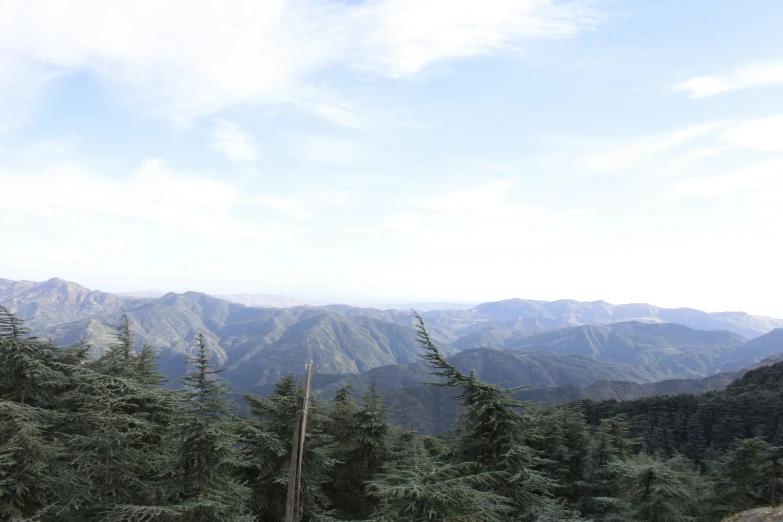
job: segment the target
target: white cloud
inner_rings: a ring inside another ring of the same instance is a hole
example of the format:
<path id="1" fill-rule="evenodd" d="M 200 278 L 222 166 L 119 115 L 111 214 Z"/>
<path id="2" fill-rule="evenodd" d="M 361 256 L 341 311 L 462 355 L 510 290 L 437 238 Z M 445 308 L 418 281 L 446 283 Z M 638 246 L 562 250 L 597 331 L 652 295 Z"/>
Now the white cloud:
<path id="1" fill-rule="evenodd" d="M 373 7 L 362 16 L 372 28 L 368 41 L 371 52 L 360 57 L 359 66 L 391 76 L 411 76 L 419 73 L 432 64 L 440 61 L 462 59 L 509 49 L 518 50 L 520 44 L 530 38 L 562 38 L 573 37 L 582 29 L 596 24 L 597 14 L 580 2 L 558 3 L 548 0 L 490 0 L 479 2 L 468 0 L 380 0 L 369 4 Z"/>
<path id="2" fill-rule="evenodd" d="M 675 183 L 675 190 L 683 194 L 691 195 L 699 197 L 706 197 L 739 192 L 765 189 L 774 186 L 783 181 L 783 159 L 776 159 L 754 164 L 725 173 L 713 176 L 685 179 Z"/>
<path id="3" fill-rule="evenodd" d="M 267 197 L 255 198 L 241 202 L 246 205 L 253 205 L 272 209 L 289 218 L 296 219 L 312 219 L 320 217 L 314 210 L 315 207 L 331 206 L 346 206 L 351 205 L 354 201 L 353 194 L 347 191 L 331 190 L 321 192 L 301 194 L 285 197 Z"/>
<path id="4" fill-rule="evenodd" d="M 783 63 L 766 63 L 747 66 L 739 69 L 728 75 L 722 76 L 711 76 L 697 77 L 675 85 L 672 89 L 689 93 L 692 98 L 704 98 L 723 93 L 736 90 L 770 86 L 783 86 Z"/>
<path id="5" fill-rule="evenodd" d="M 312 108 L 315 113 L 328 120 L 345 127 L 357 129 L 365 127 L 368 123 L 366 119 L 358 114 L 352 111 L 334 106 L 326 105 L 317 105 Z"/>
<path id="6" fill-rule="evenodd" d="M 763 118 L 754 120 L 732 127 L 723 132 L 720 137 L 733 145 L 749 149 L 762 151 L 783 152 L 783 114 Z"/>
<path id="7" fill-rule="evenodd" d="M 543 210 L 511 202 L 511 193 L 515 183 L 507 179 L 494 182 L 424 198 L 414 198 L 401 202 L 402 210 L 386 218 L 383 223 L 383 229 L 393 232 L 414 242 L 421 251 L 442 255 L 452 253 L 463 257 L 467 255 L 464 250 L 467 244 L 473 252 L 503 251 L 508 255 L 529 248 L 532 243 L 550 242 L 577 232 L 562 228 L 571 218 L 588 213 L 582 209 L 556 210 Z M 553 227 L 557 227 L 557 232 L 553 233 Z"/>
<path id="8" fill-rule="evenodd" d="M 116 3 L 97 0 L 49 1 L 45 6 L 25 0 L 6 0 L 0 3 L 0 119 L 36 97 L 53 79 L 79 71 L 95 75 L 129 103 L 182 123 L 234 105 L 252 102 L 313 102 L 293 99 L 318 72 L 334 66 L 352 65 L 388 76 L 410 76 L 439 61 L 467 58 L 517 46 L 532 38 L 571 37 L 594 23 L 595 15 L 578 2 L 564 4 L 550 0 L 486 0 L 480 3 L 439 0 L 374 0 L 357 4 L 308 0 L 234 0 L 222 2 L 171 0 L 164 2 L 141 0 Z M 339 105 L 315 103 L 316 113 L 346 126 L 361 126 L 361 118 Z"/>
<path id="9" fill-rule="evenodd" d="M 151 159 L 146 161 L 127 179 L 108 178 L 95 173 L 81 165 L 63 161 L 44 171 L 33 174 L 0 172 L 0 215 L 48 221 L 57 226 L 67 223 L 78 229 L 78 223 L 113 220 L 160 225 L 201 236 L 214 237 L 247 238 L 268 237 L 277 233 L 283 224 L 249 222 L 233 217 L 232 212 L 238 203 L 238 189 L 231 184 L 177 172 L 168 167 L 163 161 Z"/>
<path id="10" fill-rule="evenodd" d="M 304 139 L 297 147 L 297 153 L 302 160 L 309 163 L 338 164 L 348 164 L 355 163 L 363 159 L 365 155 L 363 151 L 354 141 L 313 136 Z"/>
<path id="11" fill-rule="evenodd" d="M 623 144 L 611 150 L 603 152 L 588 154 L 582 158 L 582 164 L 586 167 L 593 170 L 622 170 L 634 168 L 642 165 L 652 158 L 666 152 L 676 149 L 689 142 L 703 135 L 708 134 L 726 125 L 722 122 L 712 122 L 704 124 L 691 126 L 674 130 L 668 133 L 659 134 Z"/>
<path id="12" fill-rule="evenodd" d="M 231 121 L 222 118 L 215 121 L 215 125 L 212 131 L 212 148 L 225 154 L 234 161 L 241 162 L 247 162 L 256 160 L 258 156 L 256 140 L 250 135 L 243 133 L 237 124 Z"/>

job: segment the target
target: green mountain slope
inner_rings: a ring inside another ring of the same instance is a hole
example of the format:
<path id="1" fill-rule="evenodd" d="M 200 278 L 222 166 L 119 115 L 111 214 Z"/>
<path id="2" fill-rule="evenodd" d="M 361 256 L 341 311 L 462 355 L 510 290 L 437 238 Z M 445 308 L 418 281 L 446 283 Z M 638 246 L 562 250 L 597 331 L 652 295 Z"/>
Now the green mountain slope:
<path id="1" fill-rule="evenodd" d="M 128 310 L 131 325 L 140 343 L 146 341 L 161 351 L 160 368 L 171 377 L 177 377 L 184 371 L 183 356 L 189 352 L 193 339 L 199 332 L 203 333 L 219 364 L 226 367 L 225 375 L 238 389 L 247 390 L 274 381 L 290 372 L 301 373 L 307 363 L 313 362 L 320 373 L 331 374 L 359 373 L 379 366 L 410 363 L 418 360 L 419 349 L 412 328 L 363 316 L 350 317 L 318 307 L 274 308 L 251 308 L 194 292 L 183 294 L 171 293 Z M 105 347 L 111 339 L 111 330 L 105 323 L 117 322 L 119 315 L 114 313 L 61 325 L 40 331 L 40 335 L 66 343 L 74 342 L 83 336 L 97 347 Z"/>
<path id="2" fill-rule="evenodd" d="M 665 323 L 661 324 L 645 323 L 635 321 L 602 326 L 580 326 L 539 334 L 515 341 L 511 347 L 507 341 L 503 347 L 517 351 L 545 351 L 564 354 L 579 354 L 597 360 L 625 364 L 635 364 L 654 369 L 666 378 L 699 377 L 714 373 L 714 368 L 729 366 L 735 361 L 734 368 L 754 361 L 744 356 L 741 362 L 735 360 L 735 349 L 744 343 L 745 339 L 729 331 L 699 331 L 681 325 Z"/>
<path id="3" fill-rule="evenodd" d="M 576 386 L 585 386 L 600 380 L 612 379 L 639 382 L 649 382 L 660 378 L 654 371 L 631 365 L 620 365 L 597 361 L 578 355 L 567 355 L 543 352 L 517 353 L 483 348 L 463 351 L 448 357 L 448 361 L 465 373 L 473 371 L 478 378 L 486 382 L 501 383 L 506 387 L 527 386 L 542 388 L 560 384 Z M 451 399 L 451 390 L 440 387 L 421 384 L 434 381 L 428 366 L 421 361 L 404 366 L 382 366 L 358 375 L 333 376 L 315 375 L 313 379 L 314 390 L 322 398 L 331 397 L 341 386 L 350 385 L 360 394 L 370 383 L 375 383 L 379 390 L 383 392 L 387 403 L 392 409 L 395 422 L 428 433 L 434 433 L 449 429 L 456 418 L 456 410 Z M 256 394 L 264 395 L 272 391 L 271 384 L 255 389 Z"/>
<path id="4" fill-rule="evenodd" d="M 783 361 L 774 364 L 753 369 L 727 386 L 725 390 L 696 395 L 683 394 L 645 398 L 628 401 L 597 401 L 585 400 L 575 404 L 585 412 L 588 422 L 596 424 L 603 418 L 623 414 L 629 417 L 633 436 L 638 438 L 641 446 L 652 453 L 656 451 L 671 455 L 677 452 L 690 459 L 699 462 L 730 447 L 735 438 L 759 437 L 774 445 L 783 445 L 783 431 L 780 426 L 783 415 Z"/>
<path id="5" fill-rule="evenodd" d="M 779 353 L 765 358 L 751 366 L 734 371 L 717 373 L 708 377 L 696 379 L 672 379 L 649 383 L 638 383 L 622 381 L 598 381 L 587 386 L 581 387 L 570 385 L 538 389 L 522 390 L 516 395 L 519 399 L 536 403 L 540 405 L 554 405 L 583 399 L 624 401 L 656 396 L 673 395 L 684 393 L 696 395 L 713 391 L 724 390 L 730 383 L 754 369 L 775 364 L 783 361 L 783 346 L 779 346 Z"/>

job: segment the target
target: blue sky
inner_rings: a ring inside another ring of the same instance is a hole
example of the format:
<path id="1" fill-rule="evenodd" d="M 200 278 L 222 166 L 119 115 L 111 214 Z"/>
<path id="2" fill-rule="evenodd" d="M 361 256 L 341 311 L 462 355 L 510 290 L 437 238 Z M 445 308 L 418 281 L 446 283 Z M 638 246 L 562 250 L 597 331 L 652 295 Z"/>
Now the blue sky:
<path id="1" fill-rule="evenodd" d="M 302 0 L 144 1 L 49 0 L 45 8 L 20 0 L 0 0 L 0 215 L 5 232 L 0 278 L 40 280 L 58 276 L 103 290 L 199 290 L 214 293 L 262 292 L 331 299 L 487 301 L 508 298 L 603 300 L 701 308 L 710 311 L 738 310 L 783 317 L 782 236 L 783 210 L 783 3 L 776 0 L 711 1 L 383 0 L 339 2 Z"/>

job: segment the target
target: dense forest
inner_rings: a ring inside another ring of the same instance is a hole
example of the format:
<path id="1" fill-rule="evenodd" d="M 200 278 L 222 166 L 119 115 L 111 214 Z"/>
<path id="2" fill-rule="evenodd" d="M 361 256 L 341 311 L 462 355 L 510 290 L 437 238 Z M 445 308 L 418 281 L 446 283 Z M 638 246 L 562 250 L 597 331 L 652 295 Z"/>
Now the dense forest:
<path id="1" fill-rule="evenodd" d="M 380 392 L 370 385 L 358 398 L 345 386 L 327 400 L 310 402 L 303 461 L 302 520 L 317 522 L 349 521 L 584 521 L 673 522 L 721 520 L 727 514 L 780 502 L 783 489 L 783 363 L 751 371 L 724 391 L 697 396 L 681 395 L 626 401 L 581 401 L 543 410 L 515 399 L 516 390 L 488 384 L 448 363 L 431 339 L 421 318 L 417 316 L 417 332 L 423 359 L 430 365 L 432 385 L 450 388 L 460 414 L 455 430 L 425 437 L 393 425 Z M 114 340 L 99 358 L 91 358 L 86 342 L 64 347 L 32 336 L 20 319 L 0 308 L 0 521 L 282 521 L 285 506 L 292 441 L 302 389 L 293 375 L 280 379 L 269 396 L 245 395 L 247 414 L 241 416 L 202 336 L 196 338 L 185 376 L 172 387 L 156 367 L 157 351 L 149 345 L 136 352 L 128 318 L 116 326 Z"/>

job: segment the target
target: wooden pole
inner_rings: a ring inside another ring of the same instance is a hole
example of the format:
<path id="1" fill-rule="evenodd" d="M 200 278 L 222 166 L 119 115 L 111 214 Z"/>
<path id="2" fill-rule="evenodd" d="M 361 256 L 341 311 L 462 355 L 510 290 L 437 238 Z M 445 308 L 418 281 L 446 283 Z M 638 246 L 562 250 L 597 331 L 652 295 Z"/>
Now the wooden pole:
<path id="1" fill-rule="evenodd" d="M 288 493 L 287 494 L 285 522 L 298 522 L 299 516 L 299 507 L 301 494 L 301 477 L 303 454 L 303 450 L 306 428 L 307 415 L 309 408 L 309 399 L 311 386 L 312 368 L 312 364 L 308 364 L 304 396 L 299 399 L 297 406 L 297 413 L 301 412 L 301 416 L 298 415 L 297 422 L 294 429 L 291 464 L 289 471 Z"/>

